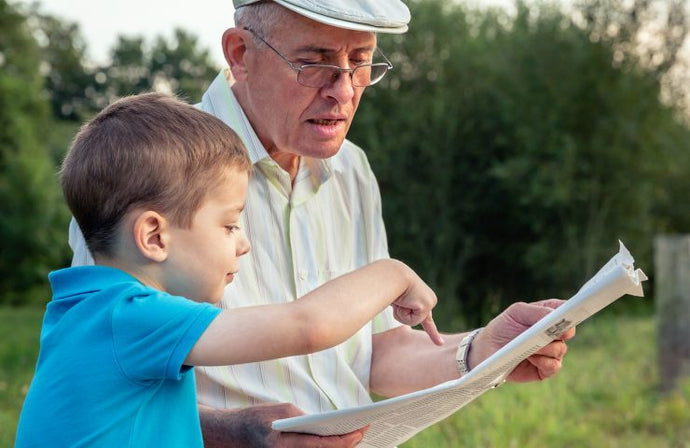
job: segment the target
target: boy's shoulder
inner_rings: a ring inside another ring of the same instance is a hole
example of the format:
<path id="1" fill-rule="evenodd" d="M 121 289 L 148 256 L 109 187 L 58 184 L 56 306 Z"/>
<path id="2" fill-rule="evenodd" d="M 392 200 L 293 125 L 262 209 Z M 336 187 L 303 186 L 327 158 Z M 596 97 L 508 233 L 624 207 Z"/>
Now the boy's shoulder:
<path id="1" fill-rule="evenodd" d="M 130 274 L 117 269 L 101 266 L 85 266 L 65 269 L 51 273 L 50 277 L 54 290 L 53 300 L 48 304 L 42 330 L 42 339 L 52 345 L 60 341 L 64 346 L 66 341 L 75 346 L 93 345 L 106 341 L 118 359 L 118 365 L 133 378 L 142 377 L 137 372 L 150 365 L 159 366 L 163 363 L 173 376 L 180 366 L 169 366 L 155 356 L 161 355 L 165 361 L 171 359 L 169 353 L 179 353 L 175 359 L 181 364 L 187 354 L 184 350 L 193 345 L 206 327 L 221 311 L 218 307 L 179 296 L 175 296 L 144 284 Z M 180 340 L 186 341 L 186 345 L 180 347 Z"/>
<path id="2" fill-rule="evenodd" d="M 151 308 L 166 306 L 192 308 L 211 305 L 207 303 L 200 303 L 184 297 L 176 296 L 144 284 L 140 280 L 128 273 L 119 269 L 105 266 L 93 265 L 95 266 L 84 266 L 72 267 L 52 272 L 48 275 L 53 289 L 53 302 L 95 300 L 97 307 L 120 309 L 129 305 L 136 305 Z"/>
<path id="3" fill-rule="evenodd" d="M 133 297 L 143 297 L 156 292 L 125 272 L 118 269 L 102 266 L 77 266 L 58 270 L 50 273 L 49 278 L 53 293 L 51 301 L 47 304 L 42 331 L 42 337 L 49 338 L 51 333 L 61 334 L 65 332 L 72 333 L 72 327 L 76 325 L 80 326 L 87 321 L 93 323 L 102 322 L 98 325 L 109 325 L 113 320 L 114 313 L 121 308 L 120 304 L 127 301 Z"/>

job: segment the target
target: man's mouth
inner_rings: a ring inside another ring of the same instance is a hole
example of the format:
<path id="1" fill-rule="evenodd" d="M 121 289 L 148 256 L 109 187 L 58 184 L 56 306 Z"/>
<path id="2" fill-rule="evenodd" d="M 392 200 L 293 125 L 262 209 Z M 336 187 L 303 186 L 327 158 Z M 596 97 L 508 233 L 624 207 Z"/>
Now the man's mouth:
<path id="1" fill-rule="evenodd" d="M 344 121 L 345 120 L 333 119 L 310 119 L 309 122 L 314 124 L 326 126 L 332 126 L 336 125 L 342 121 Z"/>

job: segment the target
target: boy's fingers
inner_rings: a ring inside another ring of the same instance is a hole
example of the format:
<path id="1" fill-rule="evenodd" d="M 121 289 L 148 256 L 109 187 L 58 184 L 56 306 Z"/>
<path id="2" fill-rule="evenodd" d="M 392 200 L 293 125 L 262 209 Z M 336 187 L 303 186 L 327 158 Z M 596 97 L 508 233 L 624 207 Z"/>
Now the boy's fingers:
<path id="1" fill-rule="evenodd" d="M 434 321 L 430 312 L 425 319 L 421 323 L 422 327 L 429 336 L 433 343 L 440 346 L 444 344 L 444 340 L 438 331 Z"/>

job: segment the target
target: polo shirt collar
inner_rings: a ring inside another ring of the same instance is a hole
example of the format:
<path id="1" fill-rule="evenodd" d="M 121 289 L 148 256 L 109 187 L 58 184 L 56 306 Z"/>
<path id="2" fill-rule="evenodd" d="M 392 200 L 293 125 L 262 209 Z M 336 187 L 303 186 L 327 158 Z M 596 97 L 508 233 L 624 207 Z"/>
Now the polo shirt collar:
<path id="1" fill-rule="evenodd" d="M 53 300 L 57 300 L 88 292 L 93 292 L 100 291 L 111 285 L 119 283 L 129 283 L 134 282 L 141 283 L 136 278 L 121 270 L 104 266 L 82 266 L 63 269 L 55 271 L 49 273 L 49 279 L 53 292 Z"/>

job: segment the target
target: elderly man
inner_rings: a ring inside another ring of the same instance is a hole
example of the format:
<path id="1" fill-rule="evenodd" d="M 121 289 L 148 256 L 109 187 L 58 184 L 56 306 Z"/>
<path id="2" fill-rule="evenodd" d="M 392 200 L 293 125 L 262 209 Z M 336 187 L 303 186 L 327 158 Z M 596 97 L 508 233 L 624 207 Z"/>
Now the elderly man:
<path id="1" fill-rule="evenodd" d="M 239 134 L 247 147 L 254 167 L 242 224 L 255 250 L 241 260 L 239 275 L 227 289 L 221 306 L 225 308 L 292 301 L 330 279 L 388 255 L 377 183 L 363 151 L 345 138 L 365 89 L 379 81 L 392 66 L 377 46 L 377 33 L 404 33 L 410 18 L 408 9 L 400 0 L 281 0 L 269 1 L 235 0 L 235 27 L 226 30 L 221 41 L 229 68 L 220 73 L 203 97 L 200 107 L 221 119 Z M 274 419 L 371 403 L 370 392 L 391 397 L 459 377 L 561 303 L 557 300 L 512 305 L 481 330 L 446 336 L 443 348 L 430 343 L 424 333 L 398 325 L 387 310 L 348 341 L 332 349 L 314 354 L 252 364 L 199 369 L 197 378 L 202 428 L 207 446 L 243 446 L 352 447 L 362 438 L 362 430 L 336 438 L 272 432 L 270 424 Z M 518 366 L 507 379 L 514 381 L 543 380 L 559 371 L 566 348 L 565 343 L 558 339 Z M 73 225 L 71 239 L 76 264 L 86 262 L 83 245 Z M 564 340 L 575 334 L 572 330 L 563 336 Z"/>
<path id="2" fill-rule="evenodd" d="M 361 0 L 343 1 L 277 0 L 273 2 L 235 0 L 235 27 L 225 31 L 222 42 L 229 70 L 221 72 L 204 96 L 200 107 L 220 118 L 239 133 L 249 150 L 255 169 L 251 179 L 243 225 L 256 250 L 246 258 L 237 281 L 227 290 L 223 305 L 229 307 L 292 300 L 332 278 L 388 254 L 377 184 L 362 150 L 345 139 L 365 88 L 379 81 L 392 66 L 377 46 L 376 33 L 404 33 L 410 17 L 407 7 L 398 0 Z M 204 369 L 199 375 L 198 388 L 201 403 L 214 408 L 234 408 L 266 402 L 288 402 L 309 413 L 370 403 L 370 391 L 390 397 L 459 377 L 456 356 L 464 336 L 476 335 L 469 352 L 469 366 L 475 365 L 543 315 L 559 301 L 536 304 L 520 304 L 508 310 L 483 331 L 446 336 L 446 345 L 441 349 L 429 343 L 422 333 L 398 326 L 386 312 L 342 346 L 315 354 L 255 364 Z M 521 382 L 548 377 L 557 371 L 566 349 L 564 342 L 555 342 L 516 370 L 510 378 Z M 214 429 L 209 425 L 203 425 L 209 440 Z"/>

